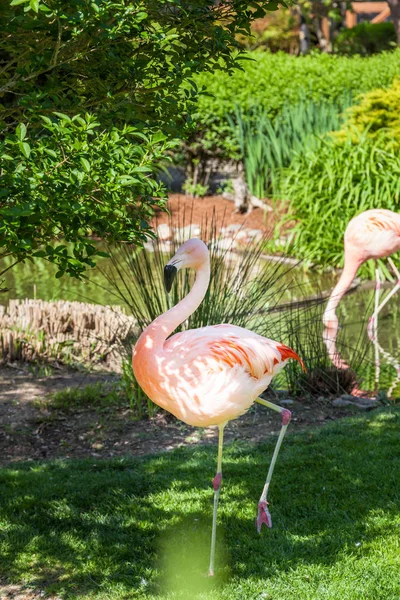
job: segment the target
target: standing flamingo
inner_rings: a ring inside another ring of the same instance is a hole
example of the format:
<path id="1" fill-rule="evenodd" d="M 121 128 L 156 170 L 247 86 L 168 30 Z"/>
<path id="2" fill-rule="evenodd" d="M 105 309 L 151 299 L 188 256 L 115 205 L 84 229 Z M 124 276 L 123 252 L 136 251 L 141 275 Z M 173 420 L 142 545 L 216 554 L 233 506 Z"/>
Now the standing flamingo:
<path id="1" fill-rule="evenodd" d="M 187 424 L 202 427 L 218 425 L 219 434 L 217 472 L 213 480 L 214 502 L 209 575 L 214 575 L 214 565 L 217 511 L 222 475 L 223 432 L 227 422 L 246 412 L 255 400 L 280 413 L 282 417 L 282 425 L 258 506 L 257 528 L 260 532 L 263 523 L 272 526 L 267 499 L 267 493 L 275 464 L 281 444 L 291 417 L 290 411 L 258 397 L 268 386 L 272 379 L 285 365 L 289 357 L 298 360 L 304 366 L 298 355 L 289 347 L 261 336 L 246 329 L 229 324 L 223 324 L 184 331 L 169 337 L 175 329 L 197 309 L 206 294 L 210 278 L 210 262 L 208 248 L 200 239 L 190 239 L 182 245 L 164 268 L 164 281 L 168 293 L 179 269 L 192 268 L 196 269 L 196 279 L 188 295 L 175 306 L 154 320 L 143 332 L 134 348 L 132 366 L 137 381 L 149 398 Z"/>
<path id="2" fill-rule="evenodd" d="M 375 308 L 368 325 L 368 333 L 371 340 L 377 340 L 377 334 L 378 314 L 390 299 L 400 288 L 400 273 L 389 256 L 400 250 L 400 214 L 384 209 L 370 209 L 351 219 L 346 229 L 344 237 L 344 269 L 338 282 L 331 294 L 322 319 L 326 328 L 337 328 L 338 324 L 336 309 L 341 299 L 349 288 L 360 266 L 369 259 L 378 259 L 386 257 L 397 278 L 397 284 L 379 305 L 380 287 L 379 271 L 376 267 L 376 283 Z M 379 379 L 379 351 L 375 343 L 376 383 Z"/>

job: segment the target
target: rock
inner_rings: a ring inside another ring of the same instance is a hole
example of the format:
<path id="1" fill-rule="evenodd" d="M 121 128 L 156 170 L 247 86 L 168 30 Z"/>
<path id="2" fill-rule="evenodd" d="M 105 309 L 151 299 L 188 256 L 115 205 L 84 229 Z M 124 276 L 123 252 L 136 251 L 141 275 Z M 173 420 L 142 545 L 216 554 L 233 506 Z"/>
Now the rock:
<path id="1" fill-rule="evenodd" d="M 242 227 L 242 225 L 240 224 L 229 224 L 225 229 L 227 233 L 235 233 L 239 231 Z"/>
<path id="2" fill-rule="evenodd" d="M 197 224 L 190 224 L 186 226 L 181 228 L 174 228 L 174 232 L 173 237 L 175 242 L 182 243 L 191 238 L 200 236 L 201 231 L 201 227 Z"/>
<path id="3" fill-rule="evenodd" d="M 373 398 L 362 398 L 354 396 L 348 394 L 344 394 L 338 398 L 335 398 L 332 402 L 333 407 L 343 407 L 352 405 L 362 410 L 370 410 L 378 406 L 379 404 L 377 400 Z"/>
<path id="4" fill-rule="evenodd" d="M 153 240 L 146 242 L 143 245 L 144 249 L 149 252 L 153 253 L 157 249 L 159 252 L 164 253 L 169 253 L 171 249 L 171 242 L 167 240 L 164 241 L 162 240 L 157 241 Z"/>
<path id="5" fill-rule="evenodd" d="M 337 407 L 345 407 L 351 405 L 352 403 L 351 401 L 342 399 L 343 398 L 335 398 L 332 402 L 332 406 Z"/>
<path id="6" fill-rule="evenodd" d="M 263 237 L 263 233 L 261 230 L 257 229 L 249 229 L 247 230 L 246 230 L 248 238 L 250 238 L 253 242 L 257 241 L 261 241 Z"/>
<path id="7" fill-rule="evenodd" d="M 217 241 L 215 242 L 217 243 L 212 244 L 213 248 L 218 252 L 230 250 L 231 250 L 237 247 L 236 241 L 230 238 L 224 238 Z"/>
<path id="8" fill-rule="evenodd" d="M 247 239 L 248 235 L 248 231 L 246 229 L 242 229 L 237 232 L 234 237 L 235 240 Z"/>
<path id="9" fill-rule="evenodd" d="M 358 404 L 366 406 L 374 406 L 378 404 L 378 402 L 375 398 L 365 397 L 367 398 L 355 396 L 348 394 L 344 394 L 339 397 L 343 399 L 343 400 L 347 400 L 352 402 L 356 402 Z"/>
<path id="10" fill-rule="evenodd" d="M 163 223 L 157 226 L 157 235 L 160 240 L 167 240 L 171 238 L 172 234 L 171 229 L 167 223 Z"/>
<path id="11" fill-rule="evenodd" d="M 278 401 L 280 404 L 286 406 L 293 405 L 294 403 L 295 402 L 291 399 L 289 398 Z"/>

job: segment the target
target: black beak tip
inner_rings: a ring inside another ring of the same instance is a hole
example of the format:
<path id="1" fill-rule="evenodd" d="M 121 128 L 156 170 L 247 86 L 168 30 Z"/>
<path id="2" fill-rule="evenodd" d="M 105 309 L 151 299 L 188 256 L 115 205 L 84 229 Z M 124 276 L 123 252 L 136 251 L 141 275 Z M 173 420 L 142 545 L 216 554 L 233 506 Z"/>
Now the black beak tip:
<path id="1" fill-rule="evenodd" d="M 171 290 L 173 282 L 177 273 L 177 269 L 175 266 L 171 265 L 166 265 L 164 269 L 164 284 L 167 292 L 168 294 Z"/>

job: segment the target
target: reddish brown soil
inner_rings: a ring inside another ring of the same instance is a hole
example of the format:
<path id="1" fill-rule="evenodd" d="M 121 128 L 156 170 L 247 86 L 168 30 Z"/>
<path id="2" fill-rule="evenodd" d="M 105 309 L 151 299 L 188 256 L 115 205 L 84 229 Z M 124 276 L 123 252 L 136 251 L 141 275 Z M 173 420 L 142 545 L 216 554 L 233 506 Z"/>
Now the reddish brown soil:
<path id="1" fill-rule="evenodd" d="M 217 229 L 233 224 L 237 224 L 250 229 L 259 229 L 266 232 L 271 231 L 276 223 L 278 215 L 276 211 L 265 213 L 262 209 L 256 208 L 249 214 L 234 213 L 234 203 L 220 196 L 210 196 L 194 199 L 182 194 L 169 194 L 168 209 L 172 217 L 174 224 L 181 226 L 190 224 L 191 223 L 201 225 L 205 219 L 210 220 L 213 214 L 215 214 L 215 221 Z M 171 217 L 166 213 L 158 212 L 156 219 L 157 224 L 165 223 L 169 223 Z"/>

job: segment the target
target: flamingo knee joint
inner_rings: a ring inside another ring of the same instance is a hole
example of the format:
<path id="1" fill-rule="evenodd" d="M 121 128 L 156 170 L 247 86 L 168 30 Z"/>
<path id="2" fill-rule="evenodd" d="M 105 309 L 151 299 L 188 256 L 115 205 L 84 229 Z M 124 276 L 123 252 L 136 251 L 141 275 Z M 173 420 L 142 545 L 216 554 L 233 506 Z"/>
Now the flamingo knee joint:
<path id="1" fill-rule="evenodd" d="M 287 409 L 283 409 L 282 414 L 281 412 L 282 418 L 282 424 L 283 426 L 288 425 L 291 419 L 292 415 L 291 411 Z"/>
<path id="2" fill-rule="evenodd" d="M 214 491 L 218 491 L 220 487 L 222 480 L 222 473 L 217 473 L 213 480 L 213 487 Z"/>

